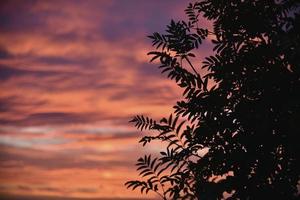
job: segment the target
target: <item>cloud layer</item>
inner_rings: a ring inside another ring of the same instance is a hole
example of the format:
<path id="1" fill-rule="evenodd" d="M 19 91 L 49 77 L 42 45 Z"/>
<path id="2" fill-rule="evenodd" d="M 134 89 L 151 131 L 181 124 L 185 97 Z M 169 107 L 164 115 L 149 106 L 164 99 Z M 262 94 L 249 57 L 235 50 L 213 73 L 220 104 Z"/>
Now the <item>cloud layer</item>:
<path id="1" fill-rule="evenodd" d="M 154 151 L 157 147 L 143 149 L 136 143 L 141 134 L 127 124 L 130 117 L 136 114 L 147 114 L 155 118 L 160 118 L 172 111 L 172 106 L 180 96 L 181 91 L 173 83 L 162 76 L 156 66 L 148 64 L 147 52 L 151 50 L 151 45 L 146 36 L 155 31 L 162 31 L 171 18 L 177 20 L 184 18 L 184 9 L 188 3 L 179 0 L 159 1 L 134 0 L 126 1 L 79 1 L 2 1 L 0 8 L 0 151 L 0 195 L 15 195 L 54 196 L 89 198 L 93 197 L 110 198 L 141 198 L 139 193 L 126 190 L 123 185 L 125 181 L 136 177 L 134 166 L 135 160 L 143 153 Z M 202 52 L 203 56 L 208 52 Z"/>

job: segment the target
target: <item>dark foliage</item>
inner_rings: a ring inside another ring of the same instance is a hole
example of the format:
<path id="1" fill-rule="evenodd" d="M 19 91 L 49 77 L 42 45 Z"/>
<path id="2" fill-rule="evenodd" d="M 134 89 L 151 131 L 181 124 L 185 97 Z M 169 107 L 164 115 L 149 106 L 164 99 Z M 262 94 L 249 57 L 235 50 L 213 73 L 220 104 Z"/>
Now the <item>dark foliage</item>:
<path id="1" fill-rule="evenodd" d="M 130 181 L 125 184 L 128 188 L 139 188 L 142 192 L 154 191 L 164 199 L 221 199 L 226 191 L 228 199 L 299 199 L 297 187 L 299 180 L 300 165 L 299 161 L 300 147 L 298 138 L 300 134 L 300 76 L 300 8 L 299 1 L 293 0 L 204 0 L 188 6 L 185 11 L 188 16 L 188 21 L 171 22 L 167 27 L 165 34 L 155 33 L 150 37 L 156 50 L 148 54 L 152 56 L 151 61 L 158 59 L 161 64 L 158 68 L 183 89 L 183 99 L 174 106 L 175 113 L 168 118 L 164 118 L 158 122 L 145 116 L 135 116 L 132 121 L 139 130 L 148 129 L 158 133 L 141 138 L 140 142 L 144 145 L 154 140 L 166 142 L 167 146 L 165 151 L 161 152 L 159 158 L 148 155 L 139 159 L 137 164 L 139 173 L 147 181 Z M 202 67 L 208 72 L 202 78 L 190 60 L 195 57 L 194 52 L 210 34 L 213 45 L 214 54 L 202 60 Z M 213 22 L 213 30 L 200 28 L 198 23 L 200 14 Z M 213 82 L 215 87 L 208 86 L 208 82 Z"/>

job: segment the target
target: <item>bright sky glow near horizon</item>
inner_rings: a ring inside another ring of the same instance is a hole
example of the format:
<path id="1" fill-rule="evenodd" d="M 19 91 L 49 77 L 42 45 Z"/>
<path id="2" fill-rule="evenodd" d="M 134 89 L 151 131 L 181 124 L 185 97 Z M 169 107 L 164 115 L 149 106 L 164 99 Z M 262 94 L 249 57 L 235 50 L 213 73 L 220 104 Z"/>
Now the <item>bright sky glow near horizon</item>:
<path id="1" fill-rule="evenodd" d="M 160 147 L 152 146 L 143 149 L 138 140 L 142 134 L 128 123 L 133 115 L 144 114 L 158 119 L 171 114 L 173 104 L 180 99 L 181 92 L 174 83 L 161 74 L 156 65 L 148 63 L 149 58 L 146 54 L 153 48 L 146 36 L 157 31 L 162 32 L 171 19 L 178 20 L 186 19 L 184 10 L 190 1 L 174 0 L 141 0 L 57 1 L 9 1 L 0 1 L 0 162 L 0 195 L 33 196 L 78 197 L 83 198 L 143 198 L 156 196 L 141 196 L 139 192 L 133 192 L 124 187 L 125 181 L 137 178 L 134 164 L 139 156 L 154 151 Z M 202 57 L 209 52 L 202 51 Z"/>

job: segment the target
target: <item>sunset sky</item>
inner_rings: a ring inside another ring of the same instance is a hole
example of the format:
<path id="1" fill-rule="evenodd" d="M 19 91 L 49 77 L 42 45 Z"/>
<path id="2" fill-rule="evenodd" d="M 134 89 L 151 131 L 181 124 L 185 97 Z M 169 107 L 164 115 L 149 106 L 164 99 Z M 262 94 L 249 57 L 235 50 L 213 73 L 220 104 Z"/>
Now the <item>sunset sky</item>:
<path id="1" fill-rule="evenodd" d="M 189 1 L 177 0 L 140 0 L 56 1 L 17 1 L 9 0 L 0 2 L 0 174 L 0 195 L 17 196 L 42 196 L 96 198 L 155 198 L 155 195 L 143 196 L 124 187 L 125 181 L 137 178 L 137 173 L 134 165 L 138 157 L 144 154 L 158 151 L 160 147 L 155 145 L 142 148 L 138 141 L 142 134 L 128 123 L 132 116 L 139 114 L 145 114 L 157 119 L 169 115 L 175 102 L 180 99 L 181 92 L 172 81 L 161 75 L 155 64 L 148 64 L 149 58 L 146 54 L 152 49 L 151 42 L 145 37 L 155 31 L 162 32 L 171 19 L 178 20 L 185 19 L 184 10 Z M 202 50 L 201 57 L 209 52 Z"/>

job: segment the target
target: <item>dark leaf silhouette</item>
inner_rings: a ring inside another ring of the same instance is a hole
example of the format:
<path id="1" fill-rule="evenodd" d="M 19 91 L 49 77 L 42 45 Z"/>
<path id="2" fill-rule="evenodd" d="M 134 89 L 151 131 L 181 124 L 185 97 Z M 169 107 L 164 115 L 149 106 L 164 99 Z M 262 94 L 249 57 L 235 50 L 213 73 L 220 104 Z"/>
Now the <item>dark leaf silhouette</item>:
<path id="1" fill-rule="evenodd" d="M 155 32 L 150 38 L 155 49 L 147 54 L 151 56 L 150 62 L 159 60 L 161 72 L 183 89 L 182 100 L 178 101 L 174 107 L 174 114 L 157 121 L 145 116 L 136 116 L 131 121 L 140 130 L 149 130 L 155 133 L 144 137 L 139 141 L 144 145 L 156 140 L 166 143 L 166 149 L 156 157 L 149 155 L 140 158 L 137 163 L 139 175 L 146 181 L 130 181 L 124 184 L 133 190 L 139 188 L 142 193 L 151 191 L 156 193 L 163 199 L 277 199 L 299 199 L 298 185 L 300 180 L 300 164 L 299 160 L 300 148 L 298 137 L 300 133 L 298 125 L 300 118 L 300 4 L 298 0 L 264 1 L 229 0 L 223 1 L 204 0 L 188 5 L 185 11 L 188 21 L 171 21 L 163 34 Z M 197 59 L 195 52 L 205 40 L 210 40 L 215 54 L 208 56 L 202 61 L 201 70 L 191 61 Z M 212 31 L 200 26 L 200 15 L 213 23 Z"/>

